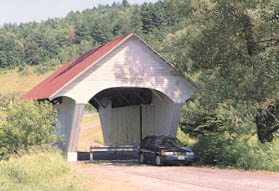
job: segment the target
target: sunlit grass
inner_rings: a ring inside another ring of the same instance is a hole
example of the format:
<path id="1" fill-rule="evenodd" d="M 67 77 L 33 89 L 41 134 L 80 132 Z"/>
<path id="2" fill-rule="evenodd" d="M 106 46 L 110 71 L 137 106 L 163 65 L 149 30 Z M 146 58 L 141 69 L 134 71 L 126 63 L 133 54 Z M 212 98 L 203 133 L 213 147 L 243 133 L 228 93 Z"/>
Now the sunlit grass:
<path id="1" fill-rule="evenodd" d="M 93 143 L 97 143 L 103 145 L 104 145 L 104 141 L 103 136 L 101 128 L 100 131 L 98 131 L 95 135 L 95 136 L 90 139 Z"/>
<path id="2" fill-rule="evenodd" d="M 0 90 L 0 94 L 7 96 L 10 96 L 21 97 L 30 90 L 46 78 L 53 72 L 51 71 L 46 73 L 42 75 L 37 75 L 39 74 L 34 73 L 31 67 L 29 67 L 26 72 L 27 73 L 18 72 L 16 69 L 12 70 L 7 70 L 1 69 L 0 72 L 0 85 L 1 83 Z"/>
<path id="3" fill-rule="evenodd" d="M 90 124 L 95 123 L 99 121 L 99 116 L 97 112 L 95 112 L 89 115 L 84 115 L 82 122 L 82 124 L 81 128 L 85 128 L 86 127 Z"/>
<path id="4" fill-rule="evenodd" d="M 0 161 L 0 190 L 11 191 L 17 190 L 21 191 L 31 191 L 35 190 L 42 191 L 74 191 L 78 190 L 77 184 L 79 180 L 71 174 L 69 163 L 64 159 L 60 150 L 56 149 L 51 149 L 47 148 L 43 148 L 33 150 L 33 151 L 24 153 L 20 157 L 16 156 L 12 156 L 8 161 Z"/>
<path id="5" fill-rule="evenodd" d="M 103 145 L 104 143 L 102 131 L 100 123 L 100 120 L 97 112 L 93 112 L 92 114 L 86 115 L 83 118 L 81 130 L 79 138 L 78 149 L 80 151 L 89 151 L 90 146 L 95 145 Z"/>
<path id="6" fill-rule="evenodd" d="M 186 134 L 178 127 L 177 136 L 178 139 L 183 143 L 190 147 L 196 143 L 198 141 L 196 140 L 197 139 L 191 138 Z"/>

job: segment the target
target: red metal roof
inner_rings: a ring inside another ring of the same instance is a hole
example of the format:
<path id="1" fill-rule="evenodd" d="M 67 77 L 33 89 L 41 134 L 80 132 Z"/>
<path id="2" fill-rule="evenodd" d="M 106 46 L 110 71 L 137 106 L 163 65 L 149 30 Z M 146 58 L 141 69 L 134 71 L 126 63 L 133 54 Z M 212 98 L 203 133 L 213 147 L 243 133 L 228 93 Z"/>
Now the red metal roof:
<path id="1" fill-rule="evenodd" d="M 104 45 L 97 48 L 93 49 L 86 53 L 76 58 L 65 64 L 57 70 L 47 78 L 27 93 L 25 95 L 23 99 L 47 99 L 60 90 L 72 80 L 89 67 L 108 53 L 127 39 L 135 34 L 131 33 L 115 40 L 109 42 Z"/>

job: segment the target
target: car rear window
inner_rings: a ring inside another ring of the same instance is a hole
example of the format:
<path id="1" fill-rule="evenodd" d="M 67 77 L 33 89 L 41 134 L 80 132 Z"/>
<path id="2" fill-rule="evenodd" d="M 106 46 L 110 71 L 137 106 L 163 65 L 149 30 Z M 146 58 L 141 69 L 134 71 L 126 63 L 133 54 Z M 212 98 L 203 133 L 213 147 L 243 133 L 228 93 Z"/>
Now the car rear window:
<path id="1" fill-rule="evenodd" d="M 146 147 L 150 147 L 154 145 L 154 138 L 150 137 L 148 137 L 148 139 L 147 137 L 145 141 L 144 139 L 143 146 Z"/>
<path id="2" fill-rule="evenodd" d="M 181 146 L 185 146 L 176 138 L 160 138 L 162 139 L 157 139 L 156 144 L 156 145 L 161 146 L 172 147 Z"/>

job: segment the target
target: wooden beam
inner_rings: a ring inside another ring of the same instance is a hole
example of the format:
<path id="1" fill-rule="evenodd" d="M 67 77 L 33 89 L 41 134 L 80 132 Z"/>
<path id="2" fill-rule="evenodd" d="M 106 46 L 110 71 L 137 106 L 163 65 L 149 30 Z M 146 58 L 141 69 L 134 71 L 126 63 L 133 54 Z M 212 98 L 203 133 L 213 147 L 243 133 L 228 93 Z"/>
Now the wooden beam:
<path id="1" fill-rule="evenodd" d="M 141 97 L 138 93 L 139 92 L 131 92 L 143 103 L 141 104 L 145 104 L 146 103 L 145 99 Z"/>
<path id="2" fill-rule="evenodd" d="M 106 107 L 98 100 L 98 99 L 94 97 L 93 99 L 101 106 L 104 108 Z"/>
<path id="3" fill-rule="evenodd" d="M 165 101 L 163 97 L 158 93 L 154 90 L 151 90 L 151 91 L 159 100 L 163 102 L 164 101 Z"/>
<path id="4" fill-rule="evenodd" d="M 119 92 L 117 92 L 117 96 L 118 95 L 129 105 L 131 105 L 128 99 Z"/>
<path id="5" fill-rule="evenodd" d="M 142 105 L 140 105 L 140 143 L 143 139 L 143 123 L 142 120 L 143 122 L 142 117 Z"/>

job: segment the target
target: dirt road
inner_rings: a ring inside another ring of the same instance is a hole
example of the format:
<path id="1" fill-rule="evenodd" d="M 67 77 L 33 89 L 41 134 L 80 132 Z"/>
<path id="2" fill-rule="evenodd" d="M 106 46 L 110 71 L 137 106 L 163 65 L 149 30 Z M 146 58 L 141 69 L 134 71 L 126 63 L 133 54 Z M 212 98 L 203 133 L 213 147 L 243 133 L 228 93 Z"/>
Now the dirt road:
<path id="1" fill-rule="evenodd" d="M 114 164 L 91 164 L 77 163 L 72 166 L 77 172 L 86 176 L 92 176 L 93 178 L 102 180 L 102 184 L 110 184 L 117 183 L 117 186 L 112 186 L 109 190 L 118 190 L 125 191 L 129 190 L 134 191 L 183 191 L 241 191 L 279 191 L 279 175 L 266 174 L 262 173 L 255 173 L 236 170 L 227 170 L 203 168 L 180 166 L 169 166 L 159 167 L 148 165 L 139 165 L 135 163 L 125 164 L 116 163 Z"/>

